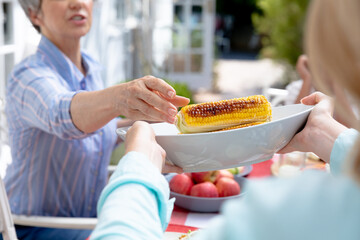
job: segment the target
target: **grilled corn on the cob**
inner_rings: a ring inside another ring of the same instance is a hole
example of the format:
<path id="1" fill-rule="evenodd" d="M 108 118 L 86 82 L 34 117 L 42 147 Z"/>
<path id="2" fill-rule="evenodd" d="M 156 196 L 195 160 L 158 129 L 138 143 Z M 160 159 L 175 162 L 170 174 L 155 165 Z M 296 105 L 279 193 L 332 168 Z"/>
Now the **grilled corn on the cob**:
<path id="1" fill-rule="evenodd" d="M 176 125 L 181 133 L 192 133 L 207 132 L 219 130 L 226 130 L 235 126 L 246 124 L 256 125 L 265 122 L 270 121 L 272 116 L 271 105 L 265 97 L 260 95 L 246 97 L 220 101 L 189 105 L 182 108 L 177 114 Z"/>
<path id="2" fill-rule="evenodd" d="M 224 129 L 216 130 L 217 131 L 223 131 L 236 129 L 241 128 L 250 127 L 248 126 L 253 126 L 265 123 L 265 121 L 263 122 L 256 122 L 244 124 L 234 126 L 225 128 Z"/>

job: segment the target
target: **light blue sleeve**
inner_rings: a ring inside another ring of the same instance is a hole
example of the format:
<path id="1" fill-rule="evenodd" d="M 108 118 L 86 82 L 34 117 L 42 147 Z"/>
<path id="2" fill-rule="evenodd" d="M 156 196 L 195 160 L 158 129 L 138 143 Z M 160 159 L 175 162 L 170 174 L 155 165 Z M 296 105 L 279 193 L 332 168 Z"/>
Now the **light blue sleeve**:
<path id="1" fill-rule="evenodd" d="M 331 172 L 336 175 L 337 175 L 344 171 L 344 163 L 347 157 L 355 143 L 358 136 L 359 136 L 359 132 L 357 130 L 353 129 L 347 129 L 339 135 L 335 142 L 331 153 L 330 160 L 330 164 Z"/>
<path id="2" fill-rule="evenodd" d="M 98 223 L 91 236 L 90 240 L 101 239 L 124 239 L 128 240 L 135 239 L 162 239 L 170 219 L 173 207 L 173 200 L 169 200 L 169 189 L 168 184 L 164 177 L 148 159 L 144 154 L 134 152 L 130 152 L 123 157 L 108 184 L 103 191 L 98 202 Z"/>
<path id="3" fill-rule="evenodd" d="M 194 240 L 264 240 L 287 240 L 322 239 L 333 240 L 344 239 L 351 240 L 360 239 L 360 230 L 359 226 L 360 218 L 360 190 L 358 185 L 348 178 L 338 178 L 326 173 L 310 171 L 294 179 L 253 180 L 249 183 L 243 198 L 226 202 L 219 217 L 214 218 L 207 228 L 195 235 Z"/>

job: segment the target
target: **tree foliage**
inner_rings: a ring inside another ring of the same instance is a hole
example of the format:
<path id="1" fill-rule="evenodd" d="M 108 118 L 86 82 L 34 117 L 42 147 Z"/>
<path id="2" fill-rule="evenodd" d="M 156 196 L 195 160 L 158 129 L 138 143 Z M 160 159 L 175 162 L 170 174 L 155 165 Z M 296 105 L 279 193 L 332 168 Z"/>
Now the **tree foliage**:
<path id="1" fill-rule="evenodd" d="M 296 63 L 297 59 L 303 52 L 303 31 L 305 20 L 306 12 L 309 0 L 256 0 L 257 7 L 260 9 L 260 13 L 256 12 L 252 14 L 252 21 L 257 32 L 261 35 L 263 48 L 261 50 L 260 55 L 262 56 L 284 61 L 294 66 Z"/>

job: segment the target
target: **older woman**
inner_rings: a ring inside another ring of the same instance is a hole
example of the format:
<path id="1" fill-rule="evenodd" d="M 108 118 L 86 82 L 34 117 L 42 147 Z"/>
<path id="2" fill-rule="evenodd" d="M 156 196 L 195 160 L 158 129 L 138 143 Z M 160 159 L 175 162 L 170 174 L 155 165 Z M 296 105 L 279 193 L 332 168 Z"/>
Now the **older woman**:
<path id="1" fill-rule="evenodd" d="M 360 168 L 359 133 L 354 129 L 348 129 L 332 117 L 333 103 L 330 98 L 318 92 L 303 99 L 304 104 L 316 105 L 310 115 L 305 127 L 281 152 L 287 152 L 295 150 L 312 151 L 329 163 L 335 176 L 321 171 L 309 171 L 298 177 L 291 179 L 277 179 L 249 182 L 246 194 L 243 198 L 227 202 L 223 208 L 223 213 L 211 222 L 207 229 L 202 230 L 190 239 L 205 240 L 233 240 L 237 239 L 256 240 L 320 239 L 333 240 L 343 239 L 350 240 L 360 240 Z M 161 239 L 169 219 L 169 187 L 160 172 L 165 157 L 156 142 L 151 128 L 145 123 L 140 122 L 133 125 L 127 136 L 127 154 L 100 197 L 98 208 L 99 223 L 92 235 L 91 239 Z M 359 45 L 360 33 L 360 0 L 313 0 L 307 25 L 306 45 L 311 67 L 317 87 L 334 96 L 340 113 L 352 117 L 345 111 L 355 106 L 360 112 L 360 49 Z M 134 178 L 142 170 L 135 167 L 140 164 L 147 169 L 146 175 Z M 349 122 L 359 130 L 358 119 L 354 118 Z M 354 151 L 349 155 L 349 147 L 354 145 Z M 343 98 L 349 94 L 352 98 Z M 121 197 L 130 190 L 126 197 Z M 145 200 L 138 196 L 146 196 Z M 352 105 L 347 104 L 352 99 Z"/>
<path id="2" fill-rule="evenodd" d="M 95 217 L 97 200 L 107 181 L 107 167 L 117 139 L 115 132 L 117 125 L 116 116 L 123 115 L 132 120 L 165 121 L 173 124 L 178 107 L 188 104 L 188 99 L 178 96 L 173 88 L 160 79 L 150 76 L 145 77 L 104 89 L 100 74 L 101 69 L 98 63 L 80 49 L 80 40 L 91 28 L 93 0 L 20 0 L 21 6 L 32 23 L 42 36 L 36 53 L 23 61 L 15 67 L 8 82 L 6 111 L 9 125 L 9 132 L 13 161 L 7 172 L 5 180 L 12 211 L 17 214 L 80 217 Z M 47 229 L 45 239 L 83 239 L 89 232 L 70 231 L 50 235 Z M 27 235 L 34 239 L 41 239 L 41 230 L 34 228 L 22 228 L 18 234 L 20 238 Z"/>

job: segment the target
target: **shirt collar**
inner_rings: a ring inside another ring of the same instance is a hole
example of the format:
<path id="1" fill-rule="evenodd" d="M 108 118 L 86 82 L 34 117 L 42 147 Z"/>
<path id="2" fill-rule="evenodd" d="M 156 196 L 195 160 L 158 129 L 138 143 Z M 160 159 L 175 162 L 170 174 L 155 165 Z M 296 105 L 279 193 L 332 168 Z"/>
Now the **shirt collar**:
<path id="1" fill-rule="evenodd" d="M 79 82 L 85 77 L 82 73 L 68 57 L 62 52 L 48 39 L 43 35 L 42 36 L 38 48 L 39 53 L 45 56 L 46 60 L 45 61 L 48 65 L 61 75 L 67 82 L 71 81 L 75 81 Z M 100 71 L 102 66 L 95 61 L 85 53 L 81 52 L 82 56 L 82 63 L 85 69 L 87 76 L 92 74 L 96 71 Z"/>
<path id="2" fill-rule="evenodd" d="M 87 75 L 91 75 L 95 73 L 103 70 L 103 67 L 96 61 L 92 58 L 86 53 L 83 51 L 81 52 L 82 56 L 83 65 L 86 71 Z"/>

